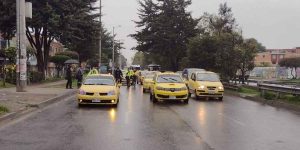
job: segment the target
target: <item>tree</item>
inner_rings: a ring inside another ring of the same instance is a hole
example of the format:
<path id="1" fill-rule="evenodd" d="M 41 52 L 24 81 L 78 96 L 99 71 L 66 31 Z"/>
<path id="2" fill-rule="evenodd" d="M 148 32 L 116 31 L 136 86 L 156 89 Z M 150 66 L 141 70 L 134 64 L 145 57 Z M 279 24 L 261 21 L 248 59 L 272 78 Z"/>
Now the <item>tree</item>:
<path id="1" fill-rule="evenodd" d="M 291 58 L 286 58 L 282 59 L 279 63 L 280 66 L 283 67 L 290 68 L 291 70 L 291 74 L 293 77 L 293 79 L 297 79 L 297 68 L 299 68 L 300 66 L 300 57 L 295 57 Z M 293 75 L 293 70 L 296 73 L 294 74 Z"/>
<path id="2" fill-rule="evenodd" d="M 257 53 L 259 48 L 257 40 L 253 39 L 248 39 L 244 40 L 242 44 L 237 48 L 239 52 L 239 67 L 238 67 L 241 73 L 242 84 L 245 84 L 245 81 L 246 77 L 245 77 L 247 72 L 249 72 L 254 69 L 255 65 L 254 63 L 254 59 Z"/>
<path id="3" fill-rule="evenodd" d="M 134 48 L 139 51 L 146 52 L 152 54 L 159 54 L 163 58 L 164 62 L 162 65 L 174 71 L 179 70 L 179 63 L 184 56 L 186 56 L 187 46 L 188 41 L 189 43 L 189 38 L 193 37 L 197 31 L 196 27 L 198 20 L 192 18 L 191 14 L 185 9 L 191 4 L 191 0 L 158 0 L 157 4 L 150 0 L 145 0 L 139 2 L 141 9 L 139 9 L 139 15 L 140 21 L 136 21 L 137 27 L 142 28 L 142 29 L 131 36 L 138 41 L 138 46 Z"/>
<path id="4" fill-rule="evenodd" d="M 15 6 L 16 1 L 14 0 L 1 0 L 0 3 L 0 33 L 1 33 L 3 38 L 8 41 L 8 47 L 10 47 L 9 39 L 10 41 L 14 36 L 16 32 L 16 4 Z"/>
<path id="5" fill-rule="evenodd" d="M 72 59 L 74 59 L 78 60 L 79 58 L 79 56 L 77 52 L 71 51 L 65 51 L 61 52 L 55 54 L 57 55 L 62 55 L 70 57 Z"/>
<path id="6" fill-rule="evenodd" d="M 50 57 L 50 62 L 56 63 L 55 64 L 55 65 L 57 72 L 57 76 L 59 79 L 60 75 L 60 71 L 63 69 L 65 61 L 69 60 L 70 58 L 71 60 L 71 57 L 63 55 L 57 55 Z"/>
<path id="7" fill-rule="evenodd" d="M 52 0 L 54 1 L 46 0 L 47 1 L 32 0 L 33 6 L 33 19 L 28 22 L 26 27 L 27 31 L 26 34 L 30 43 L 36 50 L 36 55 L 38 63 L 38 70 L 43 73 L 47 69 L 47 65 L 49 54 L 50 46 L 51 42 L 55 39 L 59 40 L 63 37 L 71 34 L 75 39 L 80 32 L 80 24 L 79 26 L 81 20 L 77 18 L 87 14 L 91 12 L 94 8 L 91 3 L 96 1 L 94 0 L 88 0 L 78 1 L 74 0 L 64 1 Z"/>
<path id="8" fill-rule="evenodd" d="M 215 36 L 204 35 L 202 36 L 198 36 L 191 39 L 190 42 L 188 46 L 188 55 L 187 55 L 189 67 L 202 68 L 208 70 L 216 70 L 216 53 L 218 50 L 218 44 L 219 44 Z"/>

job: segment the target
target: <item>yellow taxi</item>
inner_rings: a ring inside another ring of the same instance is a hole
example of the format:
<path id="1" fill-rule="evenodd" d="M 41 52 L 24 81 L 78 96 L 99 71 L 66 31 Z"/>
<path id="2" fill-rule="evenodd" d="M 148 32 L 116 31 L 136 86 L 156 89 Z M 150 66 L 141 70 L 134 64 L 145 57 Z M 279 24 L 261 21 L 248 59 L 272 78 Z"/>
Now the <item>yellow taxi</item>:
<path id="1" fill-rule="evenodd" d="M 143 91 L 144 93 L 148 91 L 150 91 L 151 87 L 153 84 L 154 83 L 153 79 L 155 74 L 148 74 L 144 77 L 143 84 Z"/>
<path id="2" fill-rule="evenodd" d="M 196 98 L 196 99 L 200 99 L 202 97 L 207 98 L 211 97 L 212 98 L 218 98 L 219 100 L 223 100 L 224 89 L 223 85 L 220 80 L 218 75 L 216 73 L 212 72 L 204 71 L 206 72 L 201 71 L 203 72 L 195 72 L 191 74 L 191 80 L 189 80 L 188 85 L 189 91 L 189 95 L 194 94 Z"/>
<path id="3" fill-rule="evenodd" d="M 117 84 L 113 76 L 112 75 L 104 74 L 89 74 L 85 79 L 77 94 L 78 104 L 79 106 L 85 104 L 91 104 L 108 105 L 112 105 L 117 106 L 117 105 L 119 101 L 120 89 L 120 85 Z"/>
<path id="4" fill-rule="evenodd" d="M 150 95 L 150 99 L 155 103 L 159 101 L 170 100 L 177 100 L 184 101 L 184 103 L 188 103 L 189 99 L 188 93 L 188 89 L 186 85 L 183 80 L 179 74 L 171 73 L 157 73 L 159 74 L 155 74 L 154 79 L 153 77 L 154 81 L 152 88 L 151 86 Z"/>

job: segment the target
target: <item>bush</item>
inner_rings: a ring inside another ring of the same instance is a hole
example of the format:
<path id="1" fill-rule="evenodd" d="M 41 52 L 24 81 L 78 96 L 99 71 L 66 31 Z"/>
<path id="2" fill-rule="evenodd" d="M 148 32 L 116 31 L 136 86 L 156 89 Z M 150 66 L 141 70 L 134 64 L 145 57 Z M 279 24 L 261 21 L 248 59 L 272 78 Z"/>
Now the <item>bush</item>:
<path id="1" fill-rule="evenodd" d="M 274 100 L 276 97 L 275 93 L 269 92 L 265 92 L 264 97 L 265 99 L 270 100 Z"/>
<path id="2" fill-rule="evenodd" d="M 5 107 L 0 105 L 0 114 L 4 113 L 9 112 L 9 109 Z"/>
<path id="3" fill-rule="evenodd" d="M 16 65 L 6 65 L 5 68 L 6 78 L 6 82 L 13 84 L 16 84 Z"/>
<path id="4" fill-rule="evenodd" d="M 33 83 L 37 83 L 42 81 L 43 79 L 43 73 L 42 72 L 32 71 L 30 72 L 29 73 L 29 77 L 31 82 Z"/>
<path id="5" fill-rule="evenodd" d="M 79 56 L 77 52 L 71 51 L 63 51 L 65 52 L 60 52 L 55 55 L 62 55 L 70 57 L 70 58 L 78 60 L 79 58 Z"/>

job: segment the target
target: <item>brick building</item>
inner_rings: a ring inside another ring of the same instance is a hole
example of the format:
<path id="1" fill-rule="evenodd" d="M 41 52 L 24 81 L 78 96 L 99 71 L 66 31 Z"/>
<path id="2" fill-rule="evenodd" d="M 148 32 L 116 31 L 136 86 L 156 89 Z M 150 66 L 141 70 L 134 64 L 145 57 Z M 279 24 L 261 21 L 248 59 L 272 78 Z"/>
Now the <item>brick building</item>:
<path id="1" fill-rule="evenodd" d="M 282 60 L 283 58 L 300 57 L 300 47 L 296 47 L 298 48 L 290 49 L 267 49 L 266 52 L 258 53 L 256 57 L 255 58 L 255 62 L 256 66 L 267 66 L 271 67 L 273 66 L 277 66 L 281 59 Z"/>

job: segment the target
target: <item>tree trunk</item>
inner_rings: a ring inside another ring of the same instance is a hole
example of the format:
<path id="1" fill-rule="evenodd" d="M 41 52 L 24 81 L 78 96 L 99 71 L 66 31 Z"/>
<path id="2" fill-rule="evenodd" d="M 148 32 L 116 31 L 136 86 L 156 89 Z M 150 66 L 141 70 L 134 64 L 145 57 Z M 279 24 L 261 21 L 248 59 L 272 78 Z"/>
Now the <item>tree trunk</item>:
<path id="1" fill-rule="evenodd" d="M 297 67 L 293 68 L 295 69 L 295 79 L 297 79 Z"/>
<path id="2" fill-rule="evenodd" d="M 293 68 L 291 68 L 291 74 L 293 79 L 295 79 L 295 77 L 293 73 Z"/>

